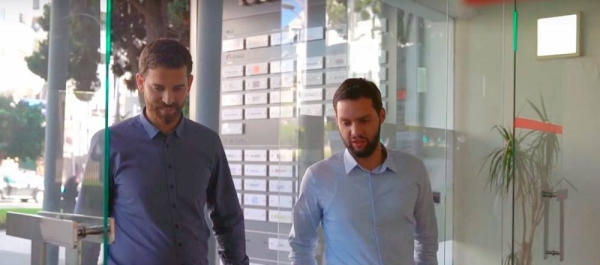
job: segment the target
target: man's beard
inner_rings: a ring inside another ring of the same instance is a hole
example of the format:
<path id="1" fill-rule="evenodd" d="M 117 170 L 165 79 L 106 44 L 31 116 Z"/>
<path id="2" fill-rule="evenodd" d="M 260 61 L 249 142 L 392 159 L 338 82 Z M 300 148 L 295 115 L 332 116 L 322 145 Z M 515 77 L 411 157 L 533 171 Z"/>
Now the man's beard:
<path id="1" fill-rule="evenodd" d="M 352 147 L 351 141 L 352 139 L 347 140 L 342 138 L 345 145 L 348 150 L 354 157 L 361 158 L 365 158 L 370 156 L 373 154 L 380 143 L 380 135 L 381 127 L 379 127 L 377 132 L 375 136 L 371 139 L 368 139 L 368 143 L 364 149 L 360 151 L 356 150 Z"/>
<path id="2" fill-rule="evenodd" d="M 162 105 L 158 106 L 155 107 L 155 112 L 158 118 L 165 124 L 171 124 L 175 122 L 179 119 L 182 114 L 182 111 L 183 107 L 176 104 L 172 104 L 171 106 Z M 176 111 L 172 113 L 162 113 L 162 109 L 168 107 L 173 107 Z"/>

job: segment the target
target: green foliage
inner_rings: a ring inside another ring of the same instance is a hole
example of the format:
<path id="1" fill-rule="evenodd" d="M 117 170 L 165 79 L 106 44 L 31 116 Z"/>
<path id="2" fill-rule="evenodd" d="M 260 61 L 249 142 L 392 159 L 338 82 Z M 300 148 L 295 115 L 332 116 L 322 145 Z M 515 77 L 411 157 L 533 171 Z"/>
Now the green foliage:
<path id="1" fill-rule="evenodd" d="M 524 131 L 518 134 L 503 126 L 495 126 L 494 128 L 500 135 L 503 141 L 503 146 L 496 148 L 485 157 L 485 162 L 479 173 L 481 173 L 487 165 L 487 187 L 503 198 L 507 198 L 509 194 L 514 194 L 514 201 L 511 202 L 519 209 L 518 217 L 522 226 L 518 228 L 521 233 L 521 240 L 514 242 L 516 251 L 505 257 L 504 264 L 531 265 L 533 261 L 532 250 L 535 234 L 543 216 L 544 208 L 542 193 L 547 191 L 552 192 L 559 188 L 561 184 L 565 183 L 577 190 L 565 177 L 554 177 L 553 172 L 559 159 L 560 149 L 558 135 L 554 133 L 541 131 Z M 528 100 L 528 104 L 537 115 L 538 120 L 546 123 L 550 122 L 544 101 L 541 96 L 541 107 Z"/>
<path id="2" fill-rule="evenodd" d="M 326 4 L 327 6 L 327 26 L 336 30 L 341 37 L 346 38 L 347 34 L 347 29 L 340 26 L 344 25 L 348 25 L 348 16 L 350 12 L 355 16 L 357 16 L 359 21 L 371 20 L 374 22 L 382 13 L 383 4 L 381 0 L 327 0 Z M 353 4 L 353 9 L 350 10 L 348 3 Z M 371 30 L 373 35 L 376 29 Z M 401 19 L 399 23 L 403 22 Z"/>
<path id="3" fill-rule="evenodd" d="M 77 92 L 95 92 L 100 86 L 100 81 L 97 74 L 98 65 L 100 62 L 100 54 L 98 50 L 100 46 L 100 5 L 99 0 L 72 0 L 71 7 L 69 30 L 69 61 L 68 74 L 67 78 L 72 81 Z M 46 39 L 39 42 L 39 49 L 30 56 L 25 58 L 29 69 L 35 74 L 48 81 L 49 40 Z M 43 17 L 37 22 L 45 32 L 49 32 L 50 27 L 51 9 L 50 4 L 46 4 L 43 9 Z M 91 93 L 76 93 L 75 95 L 80 99 L 86 101 L 91 99 Z"/>
<path id="4" fill-rule="evenodd" d="M 112 45 L 113 51 L 113 62 L 112 71 L 118 78 L 128 73 L 129 78 L 125 79 L 125 84 L 130 91 L 136 91 L 135 76 L 139 70 L 138 63 L 140 54 L 146 43 L 153 41 L 160 38 L 171 38 L 179 40 L 183 44 L 189 47 L 190 23 L 190 0 L 182 0 L 144 1 L 136 0 L 114 0 L 113 5 L 113 41 Z"/>
<path id="5" fill-rule="evenodd" d="M 31 106 L 27 103 L 23 101 L 16 103 L 9 97 L 0 96 L 0 153 L 3 153 L 6 157 L 19 159 L 19 161 L 36 160 L 41 157 L 44 144 L 44 129 L 43 124 L 45 119 L 40 106 Z"/>
<path id="6" fill-rule="evenodd" d="M 8 212 L 13 212 L 27 214 L 37 214 L 42 209 L 32 208 L 11 208 L 7 209 L 0 209 L 0 227 L 4 225 L 6 221 L 6 216 Z"/>

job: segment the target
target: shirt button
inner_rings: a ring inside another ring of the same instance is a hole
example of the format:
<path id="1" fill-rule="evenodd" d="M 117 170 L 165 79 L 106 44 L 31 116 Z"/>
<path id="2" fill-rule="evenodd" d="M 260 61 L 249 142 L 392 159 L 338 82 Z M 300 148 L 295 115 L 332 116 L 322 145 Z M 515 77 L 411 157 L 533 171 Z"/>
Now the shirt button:
<path id="1" fill-rule="evenodd" d="M 172 204 L 172 208 L 176 208 L 176 205 L 174 204 Z"/>
<path id="2" fill-rule="evenodd" d="M 174 189 L 174 185 L 172 183 L 170 186 L 171 189 Z"/>
<path id="3" fill-rule="evenodd" d="M 177 224 L 176 223 L 175 228 L 179 229 L 181 227 Z"/>
<path id="4" fill-rule="evenodd" d="M 166 148 L 169 148 L 169 145 L 167 143 Z"/>
<path id="5" fill-rule="evenodd" d="M 168 168 L 171 169 L 172 167 L 171 163 L 170 165 L 169 163 Z"/>
<path id="6" fill-rule="evenodd" d="M 178 246 L 181 247 L 184 245 L 181 243 L 179 243 Z"/>

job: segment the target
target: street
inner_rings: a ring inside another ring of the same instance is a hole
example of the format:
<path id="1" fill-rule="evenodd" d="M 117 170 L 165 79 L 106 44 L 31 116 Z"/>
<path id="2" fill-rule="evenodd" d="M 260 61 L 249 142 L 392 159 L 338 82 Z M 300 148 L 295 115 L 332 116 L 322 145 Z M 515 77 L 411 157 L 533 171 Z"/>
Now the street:
<path id="1" fill-rule="evenodd" d="M 30 258 L 31 248 L 30 241 L 28 240 L 7 236 L 5 230 L 0 230 L 0 264 L 5 265 L 25 265 L 30 264 Z M 62 247 L 59 252 L 59 264 L 64 264 L 64 250 Z"/>
<path id="2" fill-rule="evenodd" d="M 0 200 L 0 209 L 23 208 L 36 208 L 40 209 L 42 208 L 42 204 L 33 202 L 34 201 L 28 202 L 21 202 L 17 200 Z"/>

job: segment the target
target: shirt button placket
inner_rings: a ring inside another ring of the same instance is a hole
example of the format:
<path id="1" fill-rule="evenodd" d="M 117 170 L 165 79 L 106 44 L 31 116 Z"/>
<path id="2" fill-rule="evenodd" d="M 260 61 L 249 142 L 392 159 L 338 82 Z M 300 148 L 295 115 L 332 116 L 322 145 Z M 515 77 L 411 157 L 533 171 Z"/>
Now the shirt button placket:
<path id="1" fill-rule="evenodd" d="M 173 165 L 173 152 L 171 140 L 173 139 L 172 136 L 168 136 L 165 145 L 165 155 L 167 167 L 167 176 L 169 188 L 169 197 L 171 201 L 171 215 L 175 230 L 175 237 L 174 239 L 177 244 L 177 249 L 182 249 L 183 245 L 181 242 L 181 237 L 179 234 L 180 228 L 177 211 L 177 198 L 175 188 L 175 177 Z"/>

